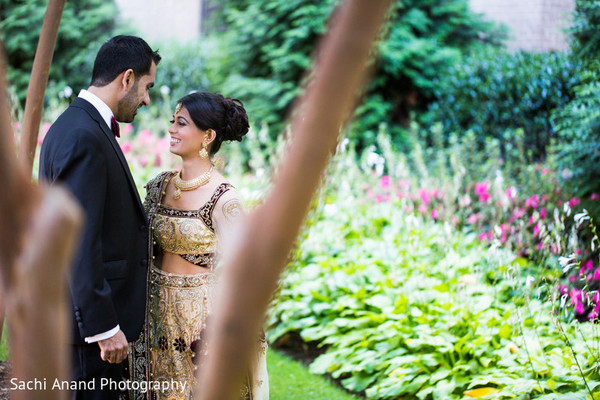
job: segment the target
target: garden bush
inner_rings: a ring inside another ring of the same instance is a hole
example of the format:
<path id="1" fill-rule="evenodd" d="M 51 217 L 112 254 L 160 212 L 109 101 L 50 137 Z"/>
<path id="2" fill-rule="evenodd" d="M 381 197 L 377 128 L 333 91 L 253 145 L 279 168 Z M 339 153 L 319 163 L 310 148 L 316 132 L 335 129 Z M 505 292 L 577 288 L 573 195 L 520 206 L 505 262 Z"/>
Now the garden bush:
<path id="1" fill-rule="evenodd" d="M 115 24 L 116 7 L 114 1 L 92 0 L 71 0 L 65 4 L 49 77 L 48 96 L 53 97 L 61 93 L 70 97 L 77 94 L 78 90 L 89 85 L 94 58 L 101 44 L 113 35 Z M 7 77 L 18 100 L 23 106 L 46 7 L 48 2 L 40 0 L 0 0 L 0 35 L 4 44 L 8 64 Z M 68 85 L 72 90 L 63 91 Z"/>
<path id="2" fill-rule="evenodd" d="M 448 66 L 461 62 L 461 54 L 484 43 L 499 43 L 501 35 L 499 31 L 470 11 L 465 0 L 442 1 L 438 0 L 397 1 L 389 23 L 383 33 L 386 38 L 379 44 L 379 55 L 375 61 L 374 81 L 366 91 L 364 105 L 359 108 L 350 135 L 362 147 L 375 142 L 379 124 L 386 123 L 394 134 L 402 131 L 395 127 L 406 124 L 411 110 L 424 107 L 433 94 L 433 79 L 444 72 Z M 233 94 L 248 102 L 250 114 L 259 125 L 266 121 L 272 134 L 278 134 L 294 98 L 299 94 L 303 76 L 309 66 L 316 41 L 325 31 L 331 13 L 338 1 L 286 0 L 229 0 L 222 3 L 220 25 L 227 29 L 220 35 L 223 42 L 220 49 L 231 53 L 226 65 L 221 66 L 220 71 L 228 71 L 229 77 L 220 90 Z"/>
<path id="3" fill-rule="evenodd" d="M 536 269 L 511 251 L 482 244 L 475 233 L 462 233 L 449 223 L 420 216 L 405 210 L 413 201 L 405 196 L 384 197 L 383 193 L 368 193 L 368 188 L 387 187 L 395 181 L 365 174 L 354 163 L 354 156 L 345 157 L 333 168 L 321 193 L 319 205 L 312 216 L 271 310 L 269 338 L 276 343 L 297 335 L 310 344 L 321 347 L 324 352 L 311 363 L 311 371 L 336 377 L 349 391 L 364 392 L 371 399 L 417 398 L 422 399 L 459 399 L 490 394 L 493 398 L 550 399 L 584 397 L 600 385 L 600 376 L 595 368 L 598 333 L 592 324 L 563 323 L 556 311 L 573 314 L 572 310 L 546 299 L 533 283 L 529 274 Z M 558 287 L 549 282 L 544 289 L 558 297 Z M 419 197 L 416 187 L 410 193 Z"/>
<path id="4" fill-rule="evenodd" d="M 563 182 L 566 187 L 583 199 L 587 199 L 594 193 L 600 193 L 600 80 L 598 56 L 600 55 L 600 35 L 597 28 L 600 21 L 600 1 L 595 0 L 589 1 L 576 1 L 576 11 L 572 30 L 573 36 L 573 50 L 572 57 L 582 63 L 581 70 L 581 82 L 575 89 L 575 98 L 554 113 L 554 118 L 560 140 L 556 144 L 553 152 L 561 169 L 568 171 Z M 600 206 L 593 202 L 583 201 L 595 218 L 600 219 Z"/>
<path id="5" fill-rule="evenodd" d="M 441 124 L 447 134 L 472 130 L 479 140 L 479 149 L 483 149 L 486 140 L 491 138 L 499 141 L 503 158 L 515 157 L 518 139 L 514 134 L 517 129 L 521 129 L 524 136 L 523 144 L 529 160 L 543 160 L 546 156 L 546 149 L 552 138 L 556 138 L 556 129 L 551 119 L 551 114 L 574 98 L 574 86 L 579 82 L 578 65 L 568 54 L 559 52 L 541 53 L 529 53 L 521 51 L 513 54 L 500 51 L 483 51 L 474 53 L 462 63 L 456 64 L 445 74 L 441 75 L 435 79 L 435 100 L 422 120 Z"/>

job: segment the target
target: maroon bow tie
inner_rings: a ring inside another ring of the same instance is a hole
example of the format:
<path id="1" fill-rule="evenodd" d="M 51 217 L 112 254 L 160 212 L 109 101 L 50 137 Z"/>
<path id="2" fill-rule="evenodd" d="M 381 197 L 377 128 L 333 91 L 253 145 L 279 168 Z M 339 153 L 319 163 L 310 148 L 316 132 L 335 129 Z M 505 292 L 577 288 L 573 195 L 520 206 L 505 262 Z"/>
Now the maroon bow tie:
<path id="1" fill-rule="evenodd" d="M 120 137 L 120 129 L 116 119 L 113 115 L 111 118 L 111 130 L 115 137 L 118 138 Z"/>

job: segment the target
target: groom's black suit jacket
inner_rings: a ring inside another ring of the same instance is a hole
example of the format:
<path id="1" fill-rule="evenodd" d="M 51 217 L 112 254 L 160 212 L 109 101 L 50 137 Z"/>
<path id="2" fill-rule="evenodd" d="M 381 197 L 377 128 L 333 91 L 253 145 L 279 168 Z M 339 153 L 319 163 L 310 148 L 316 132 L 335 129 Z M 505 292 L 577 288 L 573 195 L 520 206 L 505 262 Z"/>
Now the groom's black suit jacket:
<path id="1" fill-rule="evenodd" d="M 114 136 L 95 108 L 84 99 L 76 98 L 70 106 L 56 121 L 49 130 L 42 145 L 40 161 L 40 181 L 64 183 L 83 207 L 85 214 L 85 223 L 69 280 L 73 317 L 72 344 L 83 344 L 85 338 L 110 330 L 118 324 L 130 343 L 139 336 L 144 320 L 146 296 L 147 256 L 147 220 L 132 176 L 123 154 Z"/>

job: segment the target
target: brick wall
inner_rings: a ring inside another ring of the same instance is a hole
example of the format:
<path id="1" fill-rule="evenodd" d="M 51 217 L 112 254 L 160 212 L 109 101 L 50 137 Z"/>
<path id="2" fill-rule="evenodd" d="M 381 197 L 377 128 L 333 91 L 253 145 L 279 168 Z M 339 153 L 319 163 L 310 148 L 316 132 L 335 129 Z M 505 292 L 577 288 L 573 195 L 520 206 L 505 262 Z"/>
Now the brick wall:
<path id="1" fill-rule="evenodd" d="M 488 19 L 503 23 L 509 27 L 511 32 L 511 39 L 508 45 L 509 50 L 520 49 L 534 51 L 563 50 L 568 48 L 567 35 L 562 31 L 570 25 L 571 14 L 575 6 L 575 0 L 470 0 L 471 9 L 476 12 L 485 14 Z"/>

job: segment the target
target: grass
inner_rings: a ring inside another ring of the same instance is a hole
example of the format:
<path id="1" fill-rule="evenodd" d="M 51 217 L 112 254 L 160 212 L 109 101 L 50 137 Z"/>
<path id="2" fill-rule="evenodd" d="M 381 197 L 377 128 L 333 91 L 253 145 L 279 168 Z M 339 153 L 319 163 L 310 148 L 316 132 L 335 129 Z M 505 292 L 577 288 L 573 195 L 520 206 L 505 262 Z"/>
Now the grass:
<path id="1" fill-rule="evenodd" d="M 9 355 L 8 334 L 8 328 L 6 324 L 6 322 L 3 327 L 1 343 L 0 341 L 0 361 L 6 361 L 9 359 Z"/>
<path id="2" fill-rule="evenodd" d="M 362 398 L 350 394 L 337 386 L 331 381 L 321 376 L 312 374 L 308 371 L 307 367 L 299 362 L 293 360 L 276 350 L 269 349 L 267 356 L 267 366 L 269 375 L 270 399 L 275 400 L 326 400 L 357 400 Z"/>
<path id="3" fill-rule="evenodd" d="M 269 349 L 267 356 L 267 364 L 269 376 L 270 396 L 271 400 L 319 400 L 323 399 L 330 400 L 358 400 L 362 398 L 350 394 L 341 389 L 328 379 L 318 375 L 311 374 L 305 365 L 293 360 L 277 350 Z M 9 359 L 8 342 L 8 333 L 5 325 L 0 346 L 0 360 L 4 361 Z"/>

